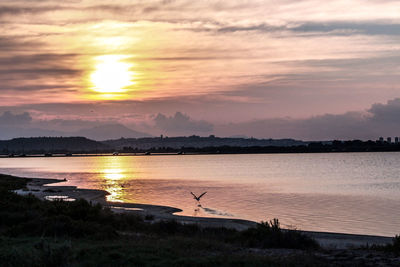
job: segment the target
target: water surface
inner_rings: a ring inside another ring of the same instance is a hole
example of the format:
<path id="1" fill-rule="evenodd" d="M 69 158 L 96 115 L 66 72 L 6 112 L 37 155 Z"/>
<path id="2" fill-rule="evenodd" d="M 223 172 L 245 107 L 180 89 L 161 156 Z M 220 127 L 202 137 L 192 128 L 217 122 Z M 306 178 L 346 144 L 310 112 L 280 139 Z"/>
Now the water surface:
<path id="1" fill-rule="evenodd" d="M 173 206 L 184 210 L 181 214 L 193 216 L 210 216 L 248 219 L 258 221 L 279 218 L 283 225 L 308 230 L 383 235 L 393 236 L 400 233 L 400 153 L 392 152 L 382 153 L 343 153 L 289 154 L 219 155 L 122 156 L 86 157 L 19 158 L 0 158 L 0 172 L 31 177 L 54 178 L 67 178 L 65 185 L 75 185 L 83 188 L 104 189 L 110 193 L 109 200 Z M 191 191 L 197 194 L 208 191 L 201 201 L 201 209 L 190 194 Z"/>

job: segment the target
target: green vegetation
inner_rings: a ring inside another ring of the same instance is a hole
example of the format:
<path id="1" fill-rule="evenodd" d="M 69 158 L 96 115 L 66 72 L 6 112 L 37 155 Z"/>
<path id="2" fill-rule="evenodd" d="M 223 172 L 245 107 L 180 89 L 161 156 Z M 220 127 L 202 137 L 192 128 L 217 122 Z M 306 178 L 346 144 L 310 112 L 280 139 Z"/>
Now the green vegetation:
<path id="1" fill-rule="evenodd" d="M 116 214 L 100 205 L 93 205 L 84 200 L 80 200 L 73 202 L 51 201 L 42 201 L 32 196 L 20 196 L 10 191 L 25 187 L 28 179 L 0 175 L 0 261 L 2 266 L 211 266 L 275 266 L 279 265 L 290 266 L 298 266 L 302 263 L 307 266 L 320 265 L 320 260 L 306 251 L 319 247 L 312 239 L 296 231 L 286 231 L 281 229 L 278 220 L 262 223 L 256 227 L 242 232 L 224 228 L 202 228 L 195 225 L 183 225 L 174 221 L 155 221 L 148 223 L 143 218 L 130 214 Z M 294 248 L 303 249 L 302 253 L 282 258 L 261 253 L 263 248 Z"/>

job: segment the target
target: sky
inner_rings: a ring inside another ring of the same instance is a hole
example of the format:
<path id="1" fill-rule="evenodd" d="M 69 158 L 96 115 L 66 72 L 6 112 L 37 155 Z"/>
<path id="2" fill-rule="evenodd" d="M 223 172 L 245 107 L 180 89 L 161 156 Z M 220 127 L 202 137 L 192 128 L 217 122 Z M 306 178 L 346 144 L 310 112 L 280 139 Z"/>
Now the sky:
<path id="1" fill-rule="evenodd" d="M 154 0 L 141 1 L 127 0 L 71 0 L 59 1 L 37 0 L 0 1 L 0 102 L 0 138 L 65 132 L 76 133 L 83 129 L 100 125 L 121 124 L 134 130 L 154 135 L 188 135 L 251 136 L 261 138 L 293 138 L 307 140 L 355 139 L 376 139 L 380 136 L 400 136 L 400 2 L 388 0 L 337 0 L 327 1 L 305 0 L 232 0 L 228 1 Z"/>

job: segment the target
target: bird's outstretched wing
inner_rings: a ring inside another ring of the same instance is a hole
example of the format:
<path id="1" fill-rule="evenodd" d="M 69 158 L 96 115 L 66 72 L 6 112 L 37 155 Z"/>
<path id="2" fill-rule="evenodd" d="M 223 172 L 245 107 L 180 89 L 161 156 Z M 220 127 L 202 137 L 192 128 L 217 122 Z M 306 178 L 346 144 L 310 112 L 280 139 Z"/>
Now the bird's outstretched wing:
<path id="1" fill-rule="evenodd" d="M 197 199 L 198 199 L 196 195 L 192 192 L 190 192 L 196 200 Z"/>
<path id="2" fill-rule="evenodd" d="M 203 193 L 198 197 L 199 199 L 208 192 L 205 192 Z"/>

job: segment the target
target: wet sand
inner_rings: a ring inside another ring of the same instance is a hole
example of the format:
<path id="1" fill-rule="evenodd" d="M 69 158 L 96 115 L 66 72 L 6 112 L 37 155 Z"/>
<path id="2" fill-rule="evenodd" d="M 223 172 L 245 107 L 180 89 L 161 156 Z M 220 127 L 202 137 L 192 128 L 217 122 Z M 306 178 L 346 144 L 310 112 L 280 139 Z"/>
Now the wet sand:
<path id="1" fill-rule="evenodd" d="M 84 199 L 92 203 L 99 203 L 110 208 L 114 212 L 118 213 L 125 212 L 131 212 L 144 217 L 150 218 L 154 221 L 165 220 L 175 220 L 184 224 L 196 224 L 202 227 L 218 227 L 233 228 L 239 230 L 244 230 L 256 225 L 256 222 L 245 220 L 236 219 L 216 218 L 195 217 L 175 215 L 173 214 L 182 210 L 172 207 L 132 203 L 109 202 L 105 199 L 109 193 L 103 190 L 85 189 L 81 189 L 74 186 L 45 186 L 48 184 L 64 182 L 63 180 L 53 179 L 30 178 L 26 190 L 16 190 L 16 193 L 23 195 L 31 194 L 43 200 L 50 198 Z M 373 244 L 380 245 L 390 243 L 392 239 L 391 237 L 360 235 L 333 233 L 301 231 L 314 238 L 322 247 L 339 249 L 354 248 Z"/>

